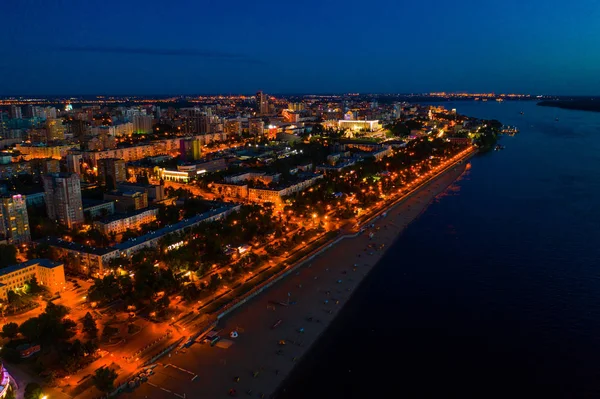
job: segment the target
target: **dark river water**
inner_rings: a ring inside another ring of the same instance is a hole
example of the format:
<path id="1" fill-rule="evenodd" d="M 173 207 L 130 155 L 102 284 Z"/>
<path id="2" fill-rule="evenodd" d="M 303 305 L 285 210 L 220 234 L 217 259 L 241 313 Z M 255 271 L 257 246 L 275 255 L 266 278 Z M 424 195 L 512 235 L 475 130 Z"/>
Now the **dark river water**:
<path id="1" fill-rule="evenodd" d="M 328 330 L 292 374 L 278 398 L 451 398 L 600 398 L 600 113 L 564 110 L 536 106 L 534 102 L 461 102 L 444 104 L 465 115 L 496 119 L 519 128 L 519 135 L 500 139 L 507 149 L 474 157 L 471 169 L 448 194 L 436 200 L 397 240 Z"/>

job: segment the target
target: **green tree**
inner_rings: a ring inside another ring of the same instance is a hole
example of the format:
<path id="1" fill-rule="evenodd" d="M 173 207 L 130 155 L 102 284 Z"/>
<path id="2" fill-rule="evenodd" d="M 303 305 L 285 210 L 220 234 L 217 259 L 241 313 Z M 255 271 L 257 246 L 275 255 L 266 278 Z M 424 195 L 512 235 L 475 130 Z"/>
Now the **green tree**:
<path id="1" fill-rule="evenodd" d="M 82 331 L 88 336 L 88 338 L 92 339 L 96 338 L 98 333 L 98 329 L 96 323 L 96 322 L 93 317 L 89 312 L 87 312 L 84 317 L 82 323 L 83 323 L 83 327 Z"/>
<path id="2" fill-rule="evenodd" d="M 213 274 L 210 278 L 209 285 L 208 284 L 209 289 L 214 291 L 218 289 L 218 288 L 221 284 L 221 280 L 217 274 Z"/>
<path id="3" fill-rule="evenodd" d="M 103 367 L 96 370 L 95 374 L 92 378 L 95 385 L 101 392 L 107 393 L 114 390 L 114 383 L 117 377 L 116 371 L 107 367 Z"/>
<path id="4" fill-rule="evenodd" d="M 11 322 L 6 324 L 2 327 L 2 336 L 11 340 L 13 340 L 17 336 L 19 331 L 19 327 L 17 323 Z"/>
<path id="5" fill-rule="evenodd" d="M 27 340 L 32 341 L 37 341 L 40 336 L 40 323 L 38 317 L 34 317 L 29 319 L 22 323 L 19 327 L 19 331 Z"/>
<path id="6" fill-rule="evenodd" d="M 83 344 L 83 348 L 86 354 L 90 355 L 94 353 L 95 353 L 98 348 L 98 346 L 94 341 L 90 340 Z"/>
<path id="7" fill-rule="evenodd" d="M 26 282 L 27 288 L 27 293 L 32 294 L 36 294 L 41 292 L 44 291 L 44 287 L 40 285 L 35 275 L 30 280 Z"/>
<path id="8" fill-rule="evenodd" d="M 39 399 L 41 398 L 43 394 L 41 386 L 38 384 L 33 382 L 27 384 L 24 391 L 24 399 Z"/>
<path id="9" fill-rule="evenodd" d="M 170 303 L 170 301 L 167 295 L 164 295 L 156 301 L 155 304 L 156 309 L 161 312 L 167 309 Z"/>

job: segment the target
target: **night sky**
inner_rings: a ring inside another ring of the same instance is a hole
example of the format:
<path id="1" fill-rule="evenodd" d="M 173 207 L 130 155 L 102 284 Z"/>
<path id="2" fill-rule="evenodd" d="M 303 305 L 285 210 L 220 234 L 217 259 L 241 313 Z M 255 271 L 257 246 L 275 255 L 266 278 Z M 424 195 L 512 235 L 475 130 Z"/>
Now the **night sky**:
<path id="1" fill-rule="evenodd" d="M 274 1 L 270 0 L 120 1 L 0 0 L 0 95 L 69 94 L 135 94 L 252 93 L 259 89 L 269 93 L 322 93 L 345 92 L 397 93 L 443 91 L 525 92 L 539 94 L 600 94 L 600 0 L 457 0 L 453 1 L 331 0 Z"/>

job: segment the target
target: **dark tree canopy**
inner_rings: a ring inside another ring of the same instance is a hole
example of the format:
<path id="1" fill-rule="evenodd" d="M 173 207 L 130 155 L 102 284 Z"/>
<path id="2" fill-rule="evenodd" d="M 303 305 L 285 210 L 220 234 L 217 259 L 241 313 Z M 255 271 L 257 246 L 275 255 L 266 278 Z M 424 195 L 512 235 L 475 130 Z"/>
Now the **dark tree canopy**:
<path id="1" fill-rule="evenodd" d="M 95 385 L 101 392 L 108 393 L 114 389 L 114 382 L 117 378 L 117 374 L 115 370 L 105 367 L 96 370 L 95 375 L 92 377 Z"/>
<path id="2" fill-rule="evenodd" d="M 17 248 L 13 245 L 8 245 L 2 244 L 0 247 L 0 268 L 7 267 L 5 266 L 13 265 L 17 263 L 17 257 L 16 259 L 17 252 Z"/>

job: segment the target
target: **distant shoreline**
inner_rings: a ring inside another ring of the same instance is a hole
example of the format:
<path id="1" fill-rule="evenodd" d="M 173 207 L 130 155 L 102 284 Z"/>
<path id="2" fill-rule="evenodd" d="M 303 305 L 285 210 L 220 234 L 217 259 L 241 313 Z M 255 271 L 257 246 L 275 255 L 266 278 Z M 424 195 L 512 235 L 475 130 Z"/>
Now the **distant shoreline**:
<path id="1" fill-rule="evenodd" d="M 552 101 L 542 101 L 537 103 L 538 106 L 551 107 L 572 110 L 576 110 L 594 112 L 600 112 L 600 101 L 588 100 L 554 100 Z"/>

